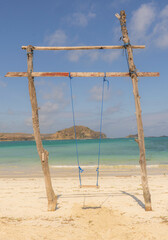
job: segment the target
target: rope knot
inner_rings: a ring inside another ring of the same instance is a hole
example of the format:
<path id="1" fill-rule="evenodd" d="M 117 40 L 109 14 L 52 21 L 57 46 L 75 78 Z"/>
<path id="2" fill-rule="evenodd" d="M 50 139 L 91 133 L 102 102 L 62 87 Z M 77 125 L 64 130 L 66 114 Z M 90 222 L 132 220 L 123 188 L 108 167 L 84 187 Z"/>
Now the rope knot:
<path id="1" fill-rule="evenodd" d="M 122 27 L 126 27 L 126 24 L 125 23 L 120 26 Z"/>
<path id="2" fill-rule="evenodd" d="M 131 46 L 130 42 L 126 43 L 125 42 L 123 46 L 126 50 L 127 46 Z"/>
<path id="3" fill-rule="evenodd" d="M 27 52 L 27 55 L 32 54 L 33 56 L 33 51 L 29 52 Z"/>
<path id="4" fill-rule="evenodd" d="M 137 77 L 137 71 L 136 67 L 133 71 L 129 70 L 130 77 L 131 76 L 133 75 L 131 74 L 135 74 Z"/>
<path id="5" fill-rule="evenodd" d="M 103 81 L 106 82 L 107 82 L 107 87 L 109 90 L 109 80 L 106 79 L 106 73 L 104 73 L 104 76 Z"/>
<path id="6" fill-rule="evenodd" d="M 78 169 L 79 168 L 80 173 L 82 173 L 84 171 L 79 165 Z"/>

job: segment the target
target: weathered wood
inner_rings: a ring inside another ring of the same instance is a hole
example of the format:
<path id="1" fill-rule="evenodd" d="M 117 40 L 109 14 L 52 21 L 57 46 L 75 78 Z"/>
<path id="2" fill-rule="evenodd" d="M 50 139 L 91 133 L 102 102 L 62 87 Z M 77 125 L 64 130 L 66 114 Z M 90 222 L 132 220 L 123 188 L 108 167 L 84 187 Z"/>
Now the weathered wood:
<path id="1" fill-rule="evenodd" d="M 48 210 L 51 211 L 55 211 L 57 202 L 57 198 L 53 190 L 51 180 L 49 168 L 48 163 L 48 157 L 49 155 L 48 151 L 43 148 L 42 140 L 41 140 L 39 124 L 38 110 L 38 106 L 37 102 L 36 93 L 34 82 L 34 77 L 32 76 L 33 68 L 33 52 L 31 44 L 27 49 L 27 61 L 28 67 L 27 72 L 29 84 L 29 92 L 32 109 L 32 118 L 34 134 L 35 139 L 38 153 L 40 158 L 44 175 L 45 181 L 46 190 L 48 201 Z"/>
<path id="2" fill-rule="evenodd" d="M 80 188 L 99 188 L 99 186 L 95 185 L 81 185 Z"/>
<path id="3" fill-rule="evenodd" d="M 126 47 L 127 52 L 128 56 L 129 71 L 131 72 L 131 76 L 133 87 L 134 98 L 135 100 L 136 114 L 138 133 L 138 142 L 140 154 L 140 161 L 139 159 L 141 170 L 141 177 L 142 181 L 143 193 L 145 204 L 145 209 L 146 211 L 150 211 L 152 210 L 151 203 L 151 196 L 149 190 L 147 174 L 146 163 L 145 150 L 144 133 L 142 120 L 141 113 L 140 98 L 138 88 L 138 80 L 136 72 L 136 69 L 133 58 L 133 54 L 128 33 L 126 26 L 126 16 L 125 11 L 121 11 L 119 20 L 120 20 L 121 29 L 123 37 L 123 41 Z"/>
<path id="4" fill-rule="evenodd" d="M 32 77 L 68 77 L 69 75 L 69 73 L 67 72 L 32 72 Z M 105 73 L 103 72 L 71 72 L 70 75 L 72 77 L 104 77 L 105 75 Z M 106 75 L 106 77 L 130 77 L 130 73 L 128 72 L 107 72 Z M 7 77 L 28 77 L 28 73 L 26 72 L 9 72 L 4 76 Z M 140 77 L 159 77 L 159 73 L 157 72 L 137 72 L 137 76 Z"/>
<path id="5" fill-rule="evenodd" d="M 121 46 L 84 46 L 68 47 L 53 47 L 49 46 L 51 47 L 39 46 L 32 46 L 33 50 L 87 50 L 102 49 L 122 49 L 125 47 Z M 135 49 L 144 49 L 145 47 L 145 45 L 132 45 L 131 47 Z M 22 49 L 27 49 L 28 46 L 22 46 Z"/>

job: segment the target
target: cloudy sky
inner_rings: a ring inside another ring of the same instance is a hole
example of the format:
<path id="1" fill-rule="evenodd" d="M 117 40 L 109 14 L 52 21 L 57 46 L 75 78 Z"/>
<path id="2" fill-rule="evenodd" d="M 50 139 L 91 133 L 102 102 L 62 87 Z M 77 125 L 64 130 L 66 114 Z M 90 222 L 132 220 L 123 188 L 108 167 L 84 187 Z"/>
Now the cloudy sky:
<path id="1" fill-rule="evenodd" d="M 24 78 L 6 78 L 2 77 L 8 72 L 27 71 L 26 51 L 21 49 L 21 45 L 48 46 L 111 45 L 122 45 L 120 25 L 115 13 L 125 10 L 127 15 L 127 26 L 132 44 L 145 44 L 147 48 L 140 50 L 134 50 L 134 60 L 138 71 L 160 71 L 160 78 L 139 78 L 139 88 L 145 136 L 153 136 L 168 135 L 168 77 L 166 73 L 168 66 L 168 4 L 167 0 L 158 1 L 130 0 L 56 0 L 28 0 L 1 1 L 0 8 L 0 96 L 0 132 L 23 132 L 32 133 L 31 110 L 28 88 L 28 80 Z M 34 71 L 63 72 L 124 72 L 128 71 L 126 60 L 123 50 L 92 50 L 88 51 L 34 51 Z M 59 130 L 73 125 L 71 108 L 69 78 L 35 78 L 35 82 L 39 108 L 41 133 L 53 133 Z M 109 137 L 121 137 L 131 134 L 137 133 L 134 99 L 131 78 L 109 78 L 109 89 L 105 86 L 103 130 Z M 76 125 L 84 125 L 98 131 L 100 123 L 100 115 L 102 78 L 72 78 Z"/>

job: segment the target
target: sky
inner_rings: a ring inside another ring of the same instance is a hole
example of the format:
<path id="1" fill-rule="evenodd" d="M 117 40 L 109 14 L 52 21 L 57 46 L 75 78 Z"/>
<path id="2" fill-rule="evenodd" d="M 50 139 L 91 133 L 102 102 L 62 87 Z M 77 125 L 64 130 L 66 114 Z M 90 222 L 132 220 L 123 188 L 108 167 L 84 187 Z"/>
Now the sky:
<path id="1" fill-rule="evenodd" d="M 26 51 L 21 49 L 22 45 L 44 46 L 79 46 L 114 45 L 122 45 L 120 23 L 114 15 L 124 9 L 127 16 L 127 27 L 131 44 L 145 45 L 146 49 L 133 49 L 135 67 L 141 72 L 160 72 L 160 77 L 139 78 L 139 91 L 141 98 L 142 117 L 145 136 L 157 136 L 168 135 L 168 78 L 167 74 L 168 58 L 168 1 L 128 0 L 56 0 L 32 0 L 26 1 L 22 0 L 0 0 L 0 99 L 0 132 L 18 132 L 33 133 L 31 113 L 31 107 L 28 88 L 28 79 L 24 77 L 16 78 L 8 78 L 3 76 L 8 72 L 27 72 L 27 60 Z M 34 71 L 38 72 L 127 72 L 128 68 L 124 51 L 120 50 L 61 51 L 34 51 Z M 35 79 L 35 83 L 39 110 L 40 127 L 41 133 L 53 133 L 59 130 L 73 126 L 69 78 L 40 77 Z M 109 88 L 105 85 L 102 131 L 109 137 L 124 137 L 128 135 L 137 133 L 136 117 L 132 83 L 130 78 L 109 78 Z M 86 126 L 96 131 L 100 129 L 101 96 L 103 78 L 73 78 L 72 83 L 76 125 Z"/>

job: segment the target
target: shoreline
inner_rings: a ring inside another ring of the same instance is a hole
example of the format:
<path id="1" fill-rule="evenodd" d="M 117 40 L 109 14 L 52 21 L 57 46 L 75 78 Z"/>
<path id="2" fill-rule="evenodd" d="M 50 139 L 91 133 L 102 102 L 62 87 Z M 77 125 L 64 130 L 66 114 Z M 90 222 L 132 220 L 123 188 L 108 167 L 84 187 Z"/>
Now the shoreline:
<path id="1" fill-rule="evenodd" d="M 29 139 L 22 138 L 18 139 L 0 139 L 0 142 L 32 142 L 32 141 L 36 143 L 34 137 L 33 137 Z M 124 136 L 122 137 L 107 137 L 100 139 L 103 140 L 107 140 L 112 139 L 110 140 L 125 139 L 130 139 L 134 140 L 138 137 L 136 136 L 132 137 Z M 62 138 L 56 138 L 52 139 L 48 138 L 44 139 L 42 137 L 42 141 L 70 141 L 74 140 L 75 142 L 75 138 L 67 138 L 69 139 L 65 138 L 64 139 Z M 99 136 L 98 138 L 77 138 L 78 141 L 93 140 L 99 140 Z M 168 136 L 164 135 L 166 136 L 146 136 L 144 137 L 145 139 L 150 138 L 168 138 Z M 14 133 L 6 133 L 9 134 L 9 135 Z M 41 134 L 44 135 L 50 135 L 48 134 Z M 4 133 L 0 133 L 1 134 L 6 134 Z M 29 134 L 32 135 L 34 134 Z"/>
<path id="2" fill-rule="evenodd" d="M 43 177 L 43 174 L 42 169 L 40 163 L 38 165 L 34 166 L 4 166 L 0 165 L 0 178 L 16 178 Z M 140 166 L 138 165 L 100 165 L 100 176 L 104 177 L 119 176 L 117 177 L 128 176 L 140 176 Z M 54 178 L 59 178 L 78 177 L 78 166 L 63 166 L 49 165 L 50 169 L 51 177 Z M 147 170 L 148 176 L 153 175 L 168 175 L 168 165 L 164 164 L 158 164 L 154 165 L 147 165 Z M 93 166 L 81 166 L 84 171 L 81 176 L 85 178 L 96 176 L 97 172 L 96 171 L 97 166 Z"/>

